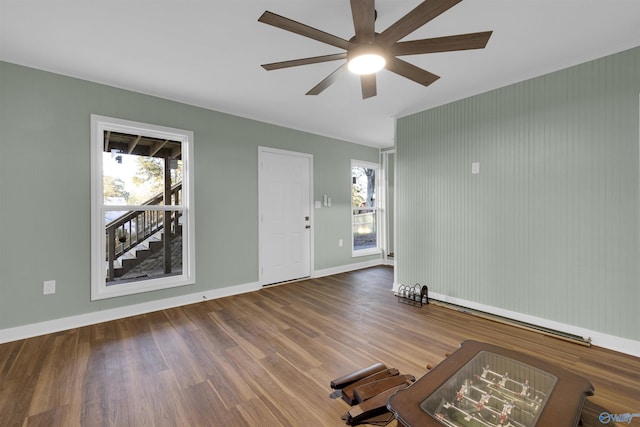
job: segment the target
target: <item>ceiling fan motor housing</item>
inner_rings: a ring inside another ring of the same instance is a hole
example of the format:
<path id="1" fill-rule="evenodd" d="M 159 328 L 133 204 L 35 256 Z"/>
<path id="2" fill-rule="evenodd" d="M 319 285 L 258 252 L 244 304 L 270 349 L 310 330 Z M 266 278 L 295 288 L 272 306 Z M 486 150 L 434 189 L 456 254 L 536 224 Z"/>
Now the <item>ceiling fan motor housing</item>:
<path id="1" fill-rule="evenodd" d="M 349 47 L 347 51 L 347 62 L 354 58 L 362 55 L 371 54 L 382 56 L 386 60 L 388 55 L 386 49 L 381 46 L 375 42 L 367 43 L 359 43 L 356 41 L 352 41 L 349 43 Z"/>

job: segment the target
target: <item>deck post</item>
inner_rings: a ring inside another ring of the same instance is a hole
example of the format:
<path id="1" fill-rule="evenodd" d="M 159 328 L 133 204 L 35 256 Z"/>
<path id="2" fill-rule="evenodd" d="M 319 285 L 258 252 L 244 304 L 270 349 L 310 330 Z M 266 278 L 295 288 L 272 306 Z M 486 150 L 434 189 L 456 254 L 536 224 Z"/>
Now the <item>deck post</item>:
<path id="1" fill-rule="evenodd" d="M 171 273 L 171 227 L 171 211 L 164 211 L 163 225 L 164 231 L 163 245 L 164 253 L 164 273 L 166 274 Z M 169 153 L 167 153 L 164 158 L 164 203 L 165 207 L 171 206 L 171 180 L 170 157 Z"/>

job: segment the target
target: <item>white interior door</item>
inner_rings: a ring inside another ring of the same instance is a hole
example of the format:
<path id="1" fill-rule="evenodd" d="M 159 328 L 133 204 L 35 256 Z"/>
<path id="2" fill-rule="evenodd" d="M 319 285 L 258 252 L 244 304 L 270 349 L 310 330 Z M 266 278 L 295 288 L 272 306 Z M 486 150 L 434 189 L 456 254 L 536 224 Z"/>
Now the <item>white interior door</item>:
<path id="1" fill-rule="evenodd" d="M 260 267 L 260 285 L 266 285 L 310 276 L 311 270 L 312 225 L 311 210 L 312 155 L 260 147 L 259 152 Z"/>

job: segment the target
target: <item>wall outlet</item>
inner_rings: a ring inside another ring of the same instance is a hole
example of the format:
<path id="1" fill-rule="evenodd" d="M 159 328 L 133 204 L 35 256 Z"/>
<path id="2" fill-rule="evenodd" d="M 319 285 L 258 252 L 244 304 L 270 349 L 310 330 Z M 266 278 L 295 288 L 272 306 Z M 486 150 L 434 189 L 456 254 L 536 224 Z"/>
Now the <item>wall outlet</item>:
<path id="1" fill-rule="evenodd" d="M 343 247 L 343 239 L 339 239 L 338 244 L 339 247 Z"/>
<path id="2" fill-rule="evenodd" d="M 55 280 L 51 280 L 47 281 L 44 281 L 43 292 L 43 294 L 47 295 L 48 294 L 54 294 L 56 290 L 56 284 Z"/>

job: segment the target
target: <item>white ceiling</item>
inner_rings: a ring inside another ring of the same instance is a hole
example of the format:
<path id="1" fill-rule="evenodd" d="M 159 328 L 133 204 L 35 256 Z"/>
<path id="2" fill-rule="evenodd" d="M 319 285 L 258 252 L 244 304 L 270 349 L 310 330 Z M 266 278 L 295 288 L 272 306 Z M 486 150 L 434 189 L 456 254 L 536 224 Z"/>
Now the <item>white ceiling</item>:
<path id="1" fill-rule="evenodd" d="M 259 16 L 267 10 L 346 39 L 354 34 L 349 0 L 33 0 L 0 0 L 0 60 L 37 68 L 297 129 L 376 147 L 392 146 L 396 118 L 640 45 L 640 0 L 465 0 L 405 38 L 409 40 L 491 30 L 495 31 L 485 49 L 403 57 L 408 61 L 442 77 L 427 88 L 385 70 L 377 74 L 377 97 L 362 101 L 358 76 L 347 75 L 318 96 L 303 95 L 340 65 L 340 61 L 269 71 L 262 69 L 260 64 L 341 52 L 337 48 L 258 22 Z M 381 32 L 419 4 L 421 0 L 377 0 L 376 32 Z"/>

